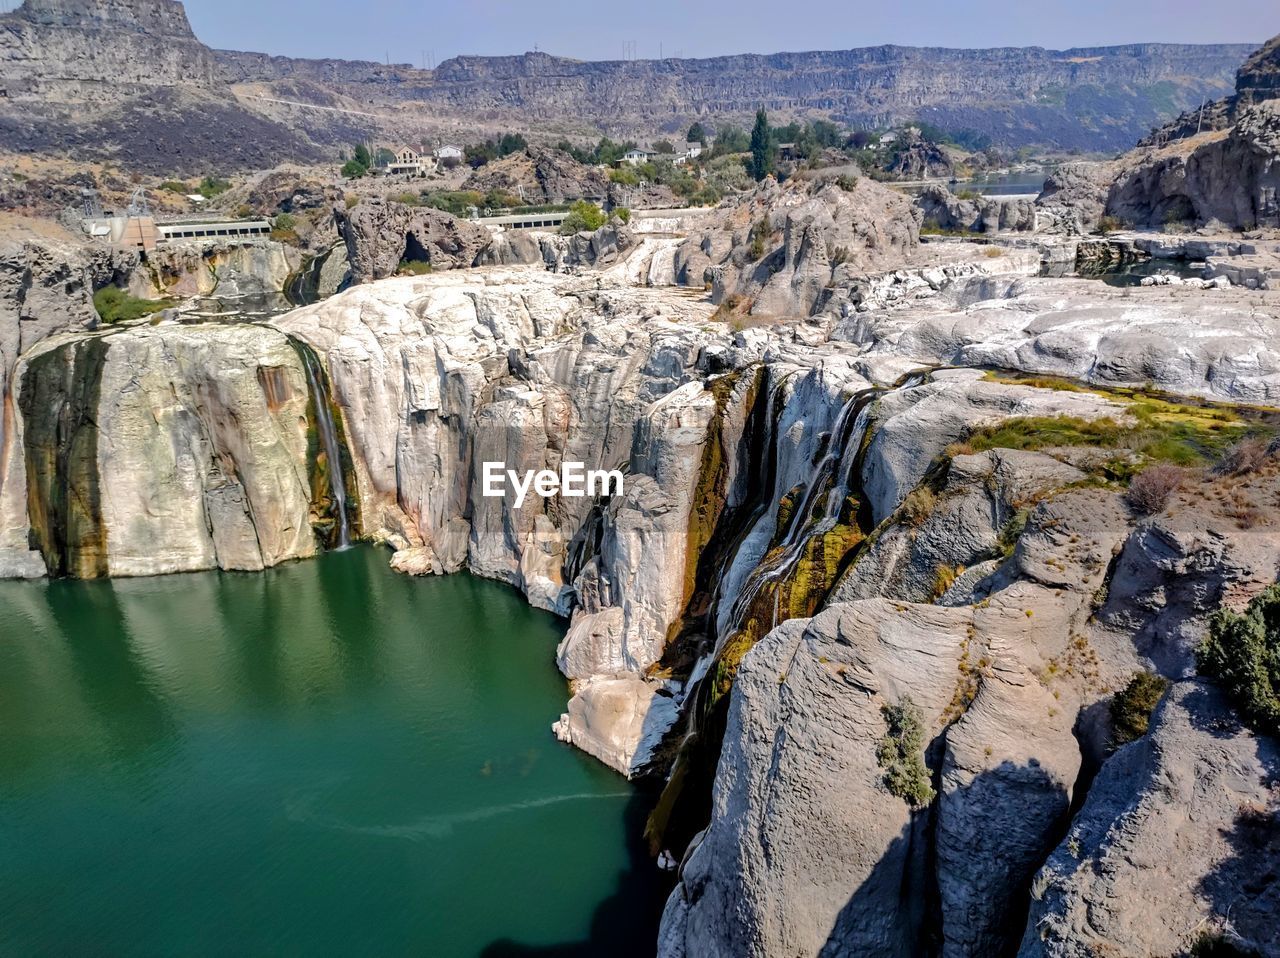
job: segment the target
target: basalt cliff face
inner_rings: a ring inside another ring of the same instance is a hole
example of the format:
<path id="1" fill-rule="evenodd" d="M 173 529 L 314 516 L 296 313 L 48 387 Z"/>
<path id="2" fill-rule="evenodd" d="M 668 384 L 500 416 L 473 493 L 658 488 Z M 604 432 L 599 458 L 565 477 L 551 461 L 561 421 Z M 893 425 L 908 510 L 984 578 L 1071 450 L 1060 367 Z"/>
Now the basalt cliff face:
<path id="1" fill-rule="evenodd" d="M 1119 149 L 1143 135 L 1165 109 L 1156 100 L 1168 97 L 1176 104 L 1187 101 L 1196 86 L 1226 91 L 1236 66 L 1248 51 L 1240 46 L 1135 45 L 1123 47 L 1055 51 L 1036 48 L 957 50 L 887 46 L 841 51 L 732 56 L 695 60 L 584 62 L 535 53 L 509 57 L 462 57 L 442 63 L 421 90 L 422 98 L 468 111 L 513 109 L 535 117 L 560 118 L 564 103 L 574 103 L 586 117 L 609 125 L 650 126 L 658 122 L 678 130 L 699 114 L 745 116 L 761 105 L 775 112 L 819 112 L 856 125 L 884 125 L 919 118 L 945 127 L 981 130 L 1005 145 L 1041 143 L 1089 149 Z"/>
<path id="2" fill-rule="evenodd" d="M 855 126 L 882 126 L 913 120 L 985 133 L 1002 146 L 1032 144 L 1089 150 L 1122 149 L 1178 112 L 1230 92 L 1231 75 L 1248 50 L 1241 46 L 1152 44 L 1056 51 L 1033 48 L 954 50 L 886 46 L 842 51 L 618 62 L 586 62 L 534 53 L 511 57 L 460 57 L 431 70 L 363 62 L 294 59 L 208 49 L 196 39 L 177 0 L 29 0 L 0 19 L 0 144 L 12 150 L 64 153 L 122 162 L 130 169 L 193 175 L 210 163 L 224 169 L 264 168 L 285 160 L 313 161 L 345 144 L 376 134 L 395 139 L 427 135 L 431 122 L 474 123 L 474 117 L 532 132 L 549 121 L 589 134 L 605 130 L 618 135 L 682 132 L 695 117 L 744 120 L 761 104 L 778 116 L 827 116 Z M 173 117 L 199 115 L 201 124 L 174 122 Z M 297 110 L 289 102 L 325 108 Z"/>
<path id="3" fill-rule="evenodd" d="M 1234 95 L 1186 115 L 1144 140 L 1140 147 L 1119 160 L 1106 202 L 1106 214 L 1136 226 L 1210 225 L 1247 230 L 1280 226 L 1280 79 L 1280 37 L 1276 37 L 1254 53 L 1238 71 Z"/>
<path id="4" fill-rule="evenodd" d="M 576 237 L 605 250 L 590 271 L 500 264 L 516 244 L 489 250 L 490 267 L 366 281 L 267 323 L 185 325 L 169 320 L 96 330 L 84 311 L 97 266 L 67 274 L 29 254 L 1 289 L 8 399 L 0 507 L 0 567 L 6 575 L 123 575 L 210 568 L 257 569 L 359 538 L 387 544 L 395 567 L 417 574 L 468 570 L 509 583 L 569 622 L 555 657 L 571 695 L 554 733 L 626 775 L 655 774 L 665 782 L 648 834 L 677 872 L 656 948 L 674 956 L 1181 954 L 1206 933 L 1275 956 L 1275 743 L 1241 726 L 1219 692 L 1196 677 L 1193 650 L 1213 609 L 1238 608 L 1275 581 L 1280 552 L 1275 404 L 1280 401 L 1280 317 L 1271 294 L 1157 287 L 1123 291 L 1084 279 L 1041 279 L 1035 249 L 918 242 L 919 210 L 870 181 L 774 184 L 704 217 L 687 236 Z M 625 474 L 620 494 L 515 499 L 483 495 L 482 463 L 497 461 L 520 473 L 575 462 Z M 1145 736 L 1114 751 L 1110 701 L 1142 669 L 1172 683 Z M 1207 468 L 1178 474 L 1165 500 L 1139 510 L 1125 492 L 1129 477 L 1157 463 L 1201 460 Z M 886 711 L 914 715 L 918 779 L 911 792 L 886 767 L 896 753 Z M 1255 439 L 1247 465 L 1207 467 L 1246 436 Z M 396 256 L 412 223 L 371 229 Z"/>

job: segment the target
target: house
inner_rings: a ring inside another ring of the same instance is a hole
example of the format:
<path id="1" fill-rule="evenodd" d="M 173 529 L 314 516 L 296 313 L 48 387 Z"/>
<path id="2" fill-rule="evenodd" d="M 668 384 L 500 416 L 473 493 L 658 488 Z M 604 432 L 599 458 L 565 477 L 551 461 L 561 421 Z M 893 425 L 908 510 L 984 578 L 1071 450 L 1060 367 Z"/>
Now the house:
<path id="1" fill-rule="evenodd" d="M 796 144 L 792 142 L 777 143 L 778 158 L 783 161 L 792 161 L 796 159 Z"/>
<path id="2" fill-rule="evenodd" d="M 651 161 L 658 154 L 652 151 L 635 148 L 624 154 L 618 163 L 625 163 L 635 166 Z"/>
<path id="3" fill-rule="evenodd" d="M 686 142 L 682 152 L 684 156 L 690 159 L 699 157 L 702 153 L 704 148 L 701 143 L 697 141 Z"/>
<path id="4" fill-rule="evenodd" d="M 388 175 L 402 175 L 410 177 L 422 177 L 435 168 L 434 160 L 427 158 L 411 147 L 403 146 L 393 150 L 394 157 L 393 161 L 387 164 L 386 171 Z"/>
<path id="5" fill-rule="evenodd" d="M 897 134 L 893 132 L 887 132 L 880 137 L 879 141 L 879 145 L 884 146 L 890 145 L 897 141 Z"/>
<path id="6" fill-rule="evenodd" d="M 461 147 L 454 145 L 442 145 L 434 150 L 434 156 L 437 162 L 443 163 L 447 161 L 454 161 L 461 162 L 464 156 L 464 152 Z"/>

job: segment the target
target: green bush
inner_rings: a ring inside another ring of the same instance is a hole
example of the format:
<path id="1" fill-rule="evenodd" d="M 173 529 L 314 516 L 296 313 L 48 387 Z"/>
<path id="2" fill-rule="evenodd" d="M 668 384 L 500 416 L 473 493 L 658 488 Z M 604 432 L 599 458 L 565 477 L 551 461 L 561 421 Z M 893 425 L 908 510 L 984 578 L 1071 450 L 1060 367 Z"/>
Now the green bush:
<path id="1" fill-rule="evenodd" d="M 173 180 L 166 180 L 160 184 L 159 189 L 171 192 L 186 195 L 189 191 L 189 186 L 184 182 Z"/>
<path id="2" fill-rule="evenodd" d="M 295 217 L 288 213 L 280 213 L 274 219 L 272 223 L 273 228 L 279 230 L 290 231 L 295 229 L 297 224 Z"/>
<path id="3" fill-rule="evenodd" d="M 1280 734 L 1280 585 L 1273 585 L 1254 598 L 1243 613 L 1236 613 L 1224 607 L 1211 615 L 1208 635 L 1196 652 L 1200 672 L 1215 679 L 1224 689 L 1244 718 L 1259 731 L 1275 736 Z"/>
<path id="4" fill-rule="evenodd" d="M 1118 747 L 1140 738 L 1147 733 L 1151 715 L 1167 688 L 1167 680 L 1154 673 L 1144 671 L 1136 673 L 1124 689 L 1113 698 L 1110 708 L 1113 728 L 1112 745 Z"/>
<path id="5" fill-rule="evenodd" d="M 922 713 L 907 695 L 896 705 L 884 705 L 881 710 L 888 730 L 877 747 L 877 762 L 884 771 L 883 781 L 890 792 L 905 801 L 914 809 L 928 805 L 934 797 L 929 771 L 924 762 L 924 730 Z"/>
<path id="6" fill-rule="evenodd" d="M 609 180 L 614 183 L 627 186 L 632 186 L 637 185 L 640 181 L 640 174 L 629 164 L 609 170 L 607 175 Z"/>
<path id="7" fill-rule="evenodd" d="M 94 305 L 102 322 L 110 324 L 138 319 L 174 305 L 173 300 L 150 300 L 134 297 L 116 286 L 106 286 L 95 292 L 93 299 Z"/>
<path id="8" fill-rule="evenodd" d="M 229 181 L 209 176 L 205 176 L 197 189 L 198 193 L 207 199 L 212 199 L 230 189 L 231 185 Z"/>
<path id="9" fill-rule="evenodd" d="M 612 216 L 618 219 L 622 224 L 629 224 L 632 214 L 630 209 L 626 207 L 617 207 L 612 211 Z"/>
<path id="10" fill-rule="evenodd" d="M 595 230 L 607 223 L 607 216 L 597 205 L 584 200 L 579 200 L 570 206 L 570 212 L 561 225 L 560 233 L 564 235 L 571 235 L 578 232 Z"/>
<path id="11" fill-rule="evenodd" d="M 431 263 L 419 260 L 402 259 L 399 263 L 397 269 L 397 275 L 424 275 L 432 272 L 432 267 Z"/>
<path id="12" fill-rule="evenodd" d="M 349 179 L 355 179 L 363 177 L 367 173 L 367 168 L 355 160 L 348 160 L 342 167 L 340 172 L 343 177 Z"/>

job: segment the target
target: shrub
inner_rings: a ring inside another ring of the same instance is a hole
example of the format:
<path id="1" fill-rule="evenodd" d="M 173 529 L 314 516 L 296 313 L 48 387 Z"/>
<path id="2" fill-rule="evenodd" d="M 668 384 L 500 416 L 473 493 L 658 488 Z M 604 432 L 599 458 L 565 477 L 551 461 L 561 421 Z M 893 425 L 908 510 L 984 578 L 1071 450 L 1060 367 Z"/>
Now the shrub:
<path id="1" fill-rule="evenodd" d="M 632 166 L 629 164 L 624 166 L 609 170 L 607 175 L 610 182 L 622 185 L 631 186 L 637 185 L 640 181 L 640 176 Z"/>
<path id="2" fill-rule="evenodd" d="M 753 226 L 750 233 L 751 244 L 749 254 L 751 261 L 757 261 L 763 257 L 766 249 L 766 243 L 772 234 L 767 218 L 762 217 Z"/>
<path id="3" fill-rule="evenodd" d="M 1144 671 L 1136 673 L 1124 689 L 1113 698 L 1110 708 L 1113 728 L 1112 743 L 1115 748 L 1144 736 L 1148 730 L 1150 717 L 1167 688 L 1167 680 L 1154 673 Z"/>
<path id="4" fill-rule="evenodd" d="M 1000 247 L 988 246 L 984 248 L 983 253 L 984 257 L 989 258 L 997 258 L 1003 255 L 1005 253 Z"/>
<path id="5" fill-rule="evenodd" d="M 920 486 L 911 491 L 905 498 L 901 507 L 901 520 L 911 526 L 920 526 L 932 513 L 936 505 L 936 494 L 927 486 Z"/>
<path id="6" fill-rule="evenodd" d="M 1227 475 L 1243 475 L 1256 472 L 1272 458 L 1272 450 L 1270 444 L 1261 438 L 1251 437 L 1242 440 L 1232 445 L 1224 454 L 1214 471 Z"/>
<path id="7" fill-rule="evenodd" d="M 1098 223 L 1097 231 L 1104 234 L 1119 231 L 1123 229 L 1123 225 L 1119 219 L 1113 216 L 1102 216 Z"/>
<path id="8" fill-rule="evenodd" d="M 626 207 L 619 207 L 614 209 L 612 215 L 618 219 L 622 224 L 629 224 L 631 217 L 631 210 Z"/>
<path id="9" fill-rule="evenodd" d="M 1280 585 L 1273 585 L 1254 598 L 1243 613 L 1236 613 L 1224 607 L 1211 615 L 1208 635 L 1197 650 L 1199 672 L 1217 680 L 1247 721 L 1261 732 L 1280 736 Z"/>
<path id="10" fill-rule="evenodd" d="M 877 747 L 877 762 L 884 771 L 883 781 L 890 792 L 905 801 L 913 808 L 923 807 L 933 800 L 934 794 L 928 769 L 924 762 L 924 731 L 922 714 L 909 697 L 905 695 L 897 705 L 885 705 L 880 708 L 888 730 Z"/>
<path id="11" fill-rule="evenodd" d="M 1136 474 L 1131 480 L 1126 495 L 1126 499 L 1132 508 L 1141 515 L 1153 515 L 1164 510 L 1173 494 L 1183 482 L 1185 474 L 1182 468 L 1166 463 L 1156 463 Z"/>
<path id="12" fill-rule="evenodd" d="M 296 220 L 294 216 L 288 213 L 280 213 L 274 219 L 272 225 L 275 230 L 291 231 L 296 228 Z"/>
<path id="13" fill-rule="evenodd" d="M 186 194 L 190 191 L 188 185 L 184 182 L 172 180 L 166 180 L 160 184 L 159 189 L 180 194 Z"/>
<path id="14" fill-rule="evenodd" d="M 847 192 L 854 192 L 857 188 L 858 176 L 853 174 L 841 174 L 835 181 L 838 187 Z"/>
<path id="15" fill-rule="evenodd" d="M 343 177 L 349 179 L 355 179 L 363 177 L 367 173 L 367 168 L 355 160 L 348 160 L 342 167 L 340 172 Z"/>
<path id="16" fill-rule="evenodd" d="M 432 272 L 432 266 L 430 262 L 418 260 L 402 259 L 399 263 L 397 269 L 397 275 L 424 275 Z"/>
<path id="17" fill-rule="evenodd" d="M 135 320 L 174 305 L 172 300 L 148 300 L 134 297 L 118 287 L 109 285 L 98 290 L 93 297 L 94 306 L 103 322 L 110 324 L 118 322 Z"/>
<path id="18" fill-rule="evenodd" d="M 563 222 L 560 229 L 560 234 L 569 235 L 584 231 L 594 231 L 604 225 L 607 220 L 606 216 L 600 208 L 594 204 L 584 200 L 579 200 L 570 206 L 570 212 Z"/>
<path id="19" fill-rule="evenodd" d="M 197 189 L 198 193 L 208 199 L 212 199 L 230 189 L 231 185 L 229 181 L 210 176 L 206 176 L 202 180 Z"/>

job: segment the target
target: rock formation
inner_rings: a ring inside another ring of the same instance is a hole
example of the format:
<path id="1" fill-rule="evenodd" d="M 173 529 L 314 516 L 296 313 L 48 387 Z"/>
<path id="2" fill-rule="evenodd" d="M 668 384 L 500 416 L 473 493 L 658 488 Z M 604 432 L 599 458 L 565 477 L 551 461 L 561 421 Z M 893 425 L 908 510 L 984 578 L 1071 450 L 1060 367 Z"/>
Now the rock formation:
<path id="1" fill-rule="evenodd" d="M 335 206 L 339 234 L 345 243 L 352 277 L 357 283 L 393 276 L 403 261 L 427 264 L 433 269 L 449 269 L 472 266 L 491 240 L 491 234 L 483 227 L 434 208 L 407 206 L 396 202 L 369 201 L 350 209 Z"/>
<path id="2" fill-rule="evenodd" d="M 558 204 L 585 198 L 599 202 L 605 198 L 609 188 L 608 180 L 600 171 L 580 163 L 563 151 L 536 147 L 530 147 L 482 166 L 464 181 L 462 188 L 484 193 L 496 190 L 521 199 L 529 205 Z"/>
<path id="3" fill-rule="evenodd" d="M 1040 252 L 1010 244 L 917 243 L 921 211 L 906 197 L 863 179 L 793 178 L 706 213 L 686 240 L 606 228 L 576 237 L 482 235 L 439 212 L 375 203 L 340 212 L 358 285 L 267 323 L 187 325 L 164 318 L 98 331 L 84 308 L 106 262 L 62 263 L 36 250 L 0 260 L 9 417 L 0 477 L 0 570 L 6 575 L 124 575 L 207 568 L 258 569 L 358 537 L 388 545 L 394 567 L 412 575 L 470 570 L 521 589 L 532 604 L 569 618 L 556 658 L 571 695 L 554 733 L 624 774 L 665 776 L 648 837 L 678 868 L 657 947 L 666 956 L 1075 954 L 1108 943 L 1120 953 L 1183 954 L 1207 928 L 1271 955 L 1275 909 L 1273 743 L 1244 730 L 1192 673 L 1192 651 L 1216 607 L 1238 607 L 1274 580 L 1280 557 L 1276 526 L 1280 322 L 1271 293 L 1166 286 L 1121 290 L 1083 279 L 1039 278 Z M 581 497 L 485 496 L 482 464 L 497 461 L 520 473 L 574 463 L 623 473 L 625 487 Z M 1147 738 L 1113 752 L 1112 699 L 1138 671 L 1172 681 Z M 372 281 L 410 257 L 409 235 L 441 272 Z M 1130 477 L 1160 466 L 1166 481 L 1157 502 L 1131 496 Z"/>
<path id="4" fill-rule="evenodd" d="M 1230 92 L 1230 76 L 1249 49 L 1243 46 L 1150 44 L 1057 51 L 1039 49 L 947 50 L 884 46 L 841 51 L 646 61 L 578 61 L 536 53 L 507 57 L 458 57 L 432 70 L 364 61 L 310 60 L 209 49 L 195 38 L 177 0 L 28 0 L 2 18 L 0 34 L 0 142 L 12 151 L 89 156 L 160 174 L 205 175 L 211 165 L 222 171 L 268 168 L 283 161 L 315 162 L 356 139 L 435 135 L 479 115 L 529 133 L 549 123 L 596 135 L 602 127 L 650 137 L 657 129 L 682 130 L 714 104 L 714 115 L 742 123 L 761 104 L 775 114 L 826 116 L 855 126 L 897 125 L 922 117 L 943 128 L 979 130 L 1006 147 L 1031 144 L 1088 150 L 1123 149 L 1169 116 Z M 289 102 L 326 107 L 300 111 Z"/>
<path id="5" fill-rule="evenodd" d="M 675 254 L 675 279 L 689 285 L 711 284 L 713 301 L 730 309 L 761 316 L 804 317 L 826 306 L 832 288 L 848 286 L 854 276 L 900 263 L 916 248 L 921 215 L 906 198 L 866 178 L 818 179 L 779 186 L 770 179 L 759 189 L 727 202 L 699 223 L 699 231 L 683 242 Z"/>
<path id="6" fill-rule="evenodd" d="M 1280 75 L 1280 36 L 1255 53 L 1238 73 L 1236 94 L 1213 109 L 1214 120 L 1207 127 L 1198 116 L 1193 130 L 1189 116 L 1144 142 L 1142 147 L 1123 158 L 1107 199 L 1106 213 L 1134 226 L 1206 225 L 1245 230 L 1280 226 L 1280 116 L 1280 91 L 1275 78 Z"/>

